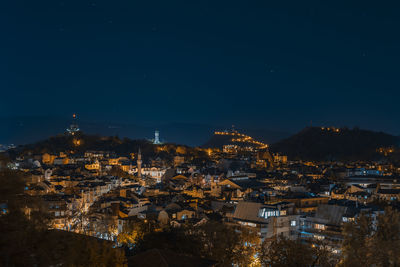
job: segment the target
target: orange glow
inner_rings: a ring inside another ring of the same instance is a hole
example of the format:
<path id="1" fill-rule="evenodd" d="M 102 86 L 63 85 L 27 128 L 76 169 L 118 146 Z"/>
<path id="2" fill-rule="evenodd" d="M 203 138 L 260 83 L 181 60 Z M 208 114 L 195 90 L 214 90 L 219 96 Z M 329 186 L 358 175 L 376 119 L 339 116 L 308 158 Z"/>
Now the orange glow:
<path id="1" fill-rule="evenodd" d="M 76 146 L 80 146 L 82 142 L 80 139 L 73 139 L 73 144 Z"/>

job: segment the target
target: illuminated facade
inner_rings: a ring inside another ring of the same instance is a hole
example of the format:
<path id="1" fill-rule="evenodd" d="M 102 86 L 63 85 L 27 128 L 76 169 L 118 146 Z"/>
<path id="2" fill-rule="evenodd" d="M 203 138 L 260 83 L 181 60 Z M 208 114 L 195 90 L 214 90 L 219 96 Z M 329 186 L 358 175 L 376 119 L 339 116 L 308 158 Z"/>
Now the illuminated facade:
<path id="1" fill-rule="evenodd" d="M 159 132 L 157 129 L 155 132 L 155 137 L 153 143 L 156 144 L 161 144 L 159 137 Z"/>
<path id="2" fill-rule="evenodd" d="M 230 137 L 230 141 L 229 143 L 224 145 L 223 147 L 223 151 L 224 153 L 235 154 L 241 151 L 254 152 L 268 148 L 268 145 L 262 142 L 258 141 L 247 135 L 240 133 L 233 129 L 230 131 L 216 131 L 215 130 L 214 135 L 224 136 L 228 136 Z"/>
<path id="3" fill-rule="evenodd" d="M 241 201 L 237 204 L 232 220 L 243 226 L 252 228 L 257 230 L 262 241 L 266 239 L 271 240 L 281 235 L 292 240 L 297 239 L 299 235 L 300 215 L 294 215 L 294 207 L 293 203 L 283 202 L 272 205 L 266 205 L 261 203 Z"/>
<path id="4" fill-rule="evenodd" d="M 88 170 L 99 170 L 100 168 L 100 164 L 98 160 L 97 160 L 94 162 L 89 164 L 85 164 L 85 168 Z"/>

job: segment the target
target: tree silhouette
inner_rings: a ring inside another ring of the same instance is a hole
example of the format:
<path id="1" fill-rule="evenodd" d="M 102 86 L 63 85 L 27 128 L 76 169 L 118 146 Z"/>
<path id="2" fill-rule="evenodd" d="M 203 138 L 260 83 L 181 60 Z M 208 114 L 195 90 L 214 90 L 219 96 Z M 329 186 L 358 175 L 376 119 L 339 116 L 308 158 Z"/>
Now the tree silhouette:
<path id="1" fill-rule="evenodd" d="M 69 232 L 54 230 L 49 230 L 47 213 L 39 198 L 32 197 L 24 194 L 25 182 L 25 178 L 24 174 L 6 169 L 0 171 L 0 202 L 2 209 L 0 216 L 0 266 L 49 266 L 53 265 L 74 266 L 125 266 L 126 259 L 122 250 L 114 249 L 111 243 L 100 240 L 90 237 Z"/>
<path id="2" fill-rule="evenodd" d="M 363 266 L 400 266 L 400 213 L 390 208 L 386 208 L 384 213 L 378 216 L 376 225 L 374 224 L 373 217 L 367 214 L 363 214 L 360 216 L 353 222 L 347 223 L 344 230 L 343 257 L 342 266 L 352 266 L 356 265 Z"/>

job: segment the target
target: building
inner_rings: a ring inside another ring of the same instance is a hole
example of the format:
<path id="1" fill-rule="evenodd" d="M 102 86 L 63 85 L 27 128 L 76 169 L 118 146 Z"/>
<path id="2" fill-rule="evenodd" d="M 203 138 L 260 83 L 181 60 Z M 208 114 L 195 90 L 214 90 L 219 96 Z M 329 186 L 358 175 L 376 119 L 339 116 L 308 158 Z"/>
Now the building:
<path id="1" fill-rule="evenodd" d="M 154 144 L 158 144 L 156 145 L 161 144 L 159 137 L 159 132 L 157 129 L 155 132 L 155 137 L 153 143 Z"/>
<path id="2" fill-rule="evenodd" d="M 164 175 L 167 169 L 165 168 L 158 167 L 152 166 L 154 167 L 148 167 L 142 168 L 141 172 L 142 172 L 143 175 L 148 176 L 152 178 L 156 179 L 157 183 L 160 183 L 162 178 Z"/>
<path id="3" fill-rule="evenodd" d="M 323 204 L 318 207 L 316 214 L 312 216 L 308 216 L 303 220 L 302 224 L 301 235 L 301 239 L 307 242 L 313 243 L 318 242 L 322 242 L 330 248 L 334 253 L 339 253 L 340 245 L 343 239 L 342 231 L 342 227 L 344 222 L 344 218 L 349 218 L 350 216 L 345 214 L 349 211 L 347 206 L 331 205 Z"/>
<path id="4" fill-rule="evenodd" d="M 80 131 L 80 129 L 77 123 L 77 118 L 76 114 L 73 114 L 73 119 L 71 124 L 69 128 L 67 128 L 67 133 L 71 135 L 75 135 L 76 133 Z"/>
<path id="5" fill-rule="evenodd" d="M 284 155 L 275 154 L 274 157 L 274 161 L 275 163 L 279 163 L 286 164 L 287 162 L 287 157 L 288 156 Z"/>
<path id="6" fill-rule="evenodd" d="M 100 170 L 100 166 L 101 167 L 99 162 L 100 161 L 96 160 L 94 162 L 89 164 L 85 164 L 85 168 L 88 170 Z"/>
<path id="7" fill-rule="evenodd" d="M 400 200 L 400 189 L 387 189 L 378 187 L 377 189 L 376 196 L 378 199 L 388 201 L 396 201 Z"/>
<path id="8" fill-rule="evenodd" d="M 182 156 L 175 156 L 174 159 L 174 165 L 175 167 L 178 166 L 182 165 L 185 161 L 185 158 Z"/>
<path id="9" fill-rule="evenodd" d="M 283 196 L 276 196 L 270 199 L 274 202 L 277 201 L 281 201 L 290 202 L 295 204 L 296 213 L 299 214 L 305 214 L 315 212 L 319 206 L 319 205 L 326 204 L 328 203 L 329 199 L 328 197 L 318 196 L 314 196 L 311 194 L 298 192 L 300 193 L 293 193 L 293 192 Z"/>
<path id="10" fill-rule="evenodd" d="M 285 237 L 293 240 L 298 238 L 299 234 L 300 219 L 300 215 L 294 215 L 294 207 L 293 203 L 286 202 L 282 202 L 271 205 L 266 205 L 262 203 L 240 201 L 236 207 L 232 219 L 239 224 L 246 227 L 256 228 L 262 241 L 282 235 Z"/>
<path id="11" fill-rule="evenodd" d="M 53 164 L 55 159 L 57 158 L 57 156 L 49 154 L 50 153 L 44 153 L 42 156 L 42 163 L 47 164 Z"/>
<path id="12" fill-rule="evenodd" d="M 140 178 L 142 177 L 142 156 L 140 148 L 139 148 L 137 160 L 137 177 Z"/>

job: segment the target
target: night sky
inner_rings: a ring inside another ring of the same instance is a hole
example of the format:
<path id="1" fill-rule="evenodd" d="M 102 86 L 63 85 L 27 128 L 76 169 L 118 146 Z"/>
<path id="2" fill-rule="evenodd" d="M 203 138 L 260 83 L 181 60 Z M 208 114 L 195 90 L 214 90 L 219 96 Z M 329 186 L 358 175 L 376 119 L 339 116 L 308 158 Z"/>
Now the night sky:
<path id="1" fill-rule="evenodd" d="M 399 114 L 400 82 L 399 68 L 400 56 L 400 4 L 387 1 L 200 1 L 153 1 L 149 0 L 69 1 L 27 1 L 2 1 L 0 8 L 0 77 L 1 99 L 0 111 L 4 117 L 17 116 L 69 116 L 76 111 L 82 119 L 134 123 L 160 123 L 183 122 L 265 128 L 294 131 L 309 125 L 355 126 L 400 134 Z"/>

